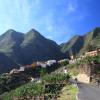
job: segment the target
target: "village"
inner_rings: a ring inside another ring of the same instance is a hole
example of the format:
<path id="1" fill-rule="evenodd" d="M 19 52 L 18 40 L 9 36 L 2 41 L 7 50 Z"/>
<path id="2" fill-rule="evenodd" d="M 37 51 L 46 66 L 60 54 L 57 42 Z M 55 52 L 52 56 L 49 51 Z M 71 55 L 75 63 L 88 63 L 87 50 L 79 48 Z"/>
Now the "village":
<path id="1" fill-rule="evenodd" d="M 52 70 L 52 71 L 59 68 L 60 67 L 56 68 L 58 67 L 54 67 L 59 65 L 63 68 L 62 73 L 67 73 L 69 68 L 67 68 L 67 64 L 74 64 L 74 63 L 83 59 L 86 57 L 89 57 L 87 56 L 91 57 L 95 56 L 100 55 L 100 49 L 98 49 L 90 52 L 86 52 L 85 55 L 79 56 L 81 57 L 75 58 L 72 54 L 70 58 L 72 59 L 64 59 L 59 61 L 55 60 L 49 60 L 45 62 L 40 62 L 38 61 L 31 64 L 32 65 L 21 66 L 20 69 L 12 69 L 10 72 L 11 75 L 16 74 L 20 74 L 25 72 L 25 73 L 30 71 L 31 70 L 36 69 L 34 68 L 38 68 L 49 69 L 49 72 L 51 68 Z M 95 75 L 95 68 L 96 70 L 99 65 L 95 67 L 96 68 L 90 67 L 93 65 L 90 66 L 86 65 L 84 66 L 80 66 L 80 70 L 79 68 L 80 73 L 78 77 L 77 77 L 79 81 L 84 81 L 82 82 L 90 83 L 91 79 L 91 75 L 93 77 L 92 75 Z M 32 78 L 31 76 L 31 81 L 35 80 L 34 79 L 33 77 L 37 77 L 36 76 L 34 73 Z M 87 80 L 84 80 L 84 76 L 85 78 Z M 94 69 L 94 74 L 93 72 Z M 89 73 L 89 77 L 88 75 Z M 38 74 L 37 76 L 39 76 Z"/>

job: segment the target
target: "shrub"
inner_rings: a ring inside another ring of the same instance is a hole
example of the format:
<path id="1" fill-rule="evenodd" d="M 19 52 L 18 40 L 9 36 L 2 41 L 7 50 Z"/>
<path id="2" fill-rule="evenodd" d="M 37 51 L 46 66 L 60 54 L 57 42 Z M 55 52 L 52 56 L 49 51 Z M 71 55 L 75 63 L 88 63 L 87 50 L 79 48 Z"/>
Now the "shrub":
<path id="1" fill-rule="evenodd" d="M 31 96 L 34 95 L 39 95 L 43 94 L 43 85 L 40 83 L 29 83 L 25 85 L 20 87 L 15 90 L 14 95 L 18 97 L 21 97 L 29 95 Z"/>
<path id="2" fill-rule="evenodd" d="M 60 62 L 60 64 L 61 66 L 65 66 L 69 64 L 69 61 L 68 60 L 64 60 Z"/>
<path id="3" fill-rule="evenodd" d="M 56 73 L 51 73 L 53 74 L 48 75 L 50 74 L 45 75 L 42 79 L 44 81 L 48 83 L 62 83 L 64 81 L 69 79 L 70 77 L 70 75 L 68 74 Z"/>

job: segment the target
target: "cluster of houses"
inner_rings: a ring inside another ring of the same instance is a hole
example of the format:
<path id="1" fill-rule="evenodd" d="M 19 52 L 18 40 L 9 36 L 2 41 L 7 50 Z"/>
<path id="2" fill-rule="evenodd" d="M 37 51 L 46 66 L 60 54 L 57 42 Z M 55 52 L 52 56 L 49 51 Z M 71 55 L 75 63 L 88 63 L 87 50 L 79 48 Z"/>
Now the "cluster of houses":
<path id="1" fill-rule="evenodd" d="M 30 68 L 34 68 L 39 66 L 43 68 L 52 67 L 54 65 L 62 63 L 60 62 L 68 61 L 68 59 L 64 59 L 59 61 L 55 60 L 49 60 L 45 62 L 40 62 L 38 61 L 30 65 L 22 66 L 18 69 L 12 69 L 10 72 L 10 74 L 17 74 L 23 72 L 27 69 Z"/>
<path id="2" fill-rule="evenodd" d="M 71 64 L 75 63 L 75 62 L 80 60 L 88 56 L 95 56 L 100 55 L 100 48 L 97 49 L 93 51 L 87 52 L 83 55 L 77 58 L 75 58 L 72 54 L 71 56 L 71 60 L 69 60 L 70 65 Z"/>
<path id="3" fill-rule="evenodd" d="M 89 52 L 87 52 L 84 54 L 87 56 L 96 56 L 100 54 L 100 48 L 93 51 Z"/>
<path id="4" fill-rule="evenodd" d="M 12 69 L 10 72 L 10 74 L 17 74 L 21 72 L 24 72 L 25 71 L 25 67 L 23 66 L 21 67 L 19 68 L 21 69 Z"/>
<path id="5" fill-rule="evenodd" d="M 24 66 L 22 66 L 18 69 L 12 69 L 10 72 L 10 74 L 17 74 L 25 71 L 26 69 L 34 67 L 32 68 L 34 68 L 39 66 L 43 68 L 52 67 L 52 65 L 54 65 L 59 64 L 63 62 L 68 61 L 68 59 L 64 59 L 59 61 L 55 60 L 49 60 L 45 62 L 40 62 L 38 61 L 30 65 Z M 80 60 L 88 56 L 96 56 L 100 54 L 100 49 L 98 49 L 90 52 L 86 52 L 85 55 L 83 55 L 78 58 L 74 58 L 73 54 L 71 57 L 71 60 L 69 60 L 69 64 L 75 63 L 75 62 Z M 68 70 L 64 70 L 66 74 L 67 71 Z"/>
<path id="6" fill-rule="evenodd" d="M 49 60 L 45 62 L 37 62 L 37 66 L 42 66 L 40 67 L 46 68 L 48 65 L 49 67 L 55 64 L 57 64 L 57 61 L 55 60 Z"/>
<path id="7" fill-rule="evenodd" d="M 48 68 L 53 67 L 57 64 L 59 64 L 63 62 L 68 61 L 68 59 L 64 59 L 59 61 L 55 60 L 49 60 L 45 62 L 40 62 L 38 61 L 30 65 L 22 66 L 18 69 L 13 69 L 10 71 L 10 75 L 16 75 L 21 76 L 22 74 L 22 76 L 27 74 L 25 74 L 28 70 L 30 73 L 30 70 L 33 71 L 31 70 L 37 67 L 46 68 L 50 67 Z M 28 79 L 32 82 L 39 82 L 42 80 L 38 77 L 34 77 L 33 79 L 33 76 L 29 76 L 30 78 Z M 63 73 L 67 74 L 65 73 L 67 73 L 67 69 L 65 68 L 63 69 Z"/>

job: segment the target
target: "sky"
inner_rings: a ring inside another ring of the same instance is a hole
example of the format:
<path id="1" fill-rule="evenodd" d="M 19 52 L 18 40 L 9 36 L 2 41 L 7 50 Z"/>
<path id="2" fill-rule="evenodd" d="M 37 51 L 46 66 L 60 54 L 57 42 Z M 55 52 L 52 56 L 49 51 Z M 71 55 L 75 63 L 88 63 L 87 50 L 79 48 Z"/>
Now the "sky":
<path id="1" fill-rule="evenodd" d="M 13 29 L 20 32 L 26 33 L 31 29 L 35 29 L 40 32 L 40 33 L 46 37 L 55 41 L 59 44 L 63 42 L 66 42 L 75 35 L 83 35 L 88 32 L 95 28 L 100 26 L 100 0 L 0 0 L 0 34 L 2 34 L 9 29 Z"/>

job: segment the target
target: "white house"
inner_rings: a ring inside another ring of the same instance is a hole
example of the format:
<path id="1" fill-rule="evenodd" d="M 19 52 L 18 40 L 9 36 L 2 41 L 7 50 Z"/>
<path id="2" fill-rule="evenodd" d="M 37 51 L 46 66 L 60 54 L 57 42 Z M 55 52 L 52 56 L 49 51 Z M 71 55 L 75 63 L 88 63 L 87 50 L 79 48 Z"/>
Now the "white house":
<path id="1" fill-rule="evenodd" d="M 20 67 L 19 71 L 21 72 L 25 71 L 25 67 Z"/>
<path id="2" fill-rule="evenodd" d="M 46 68 L 47 64 L 42 62 L 37 62 L 37 65 L 43 67 L 41 68 Z"/>
<path id="3" fill-rule="evenodd" d="M 12 69 L 10 72 L 10 74 L 15 74 L 19 73 L 19 70 L 17 69 Z"/>
<path id="4" fill-rule="evenodd" d="M 76 60 L 69 60 L 69 64 L 72 64 L 76 62 Z"/>
<path id="5" fill-rule="evenodd" d="M 57 63 L 57 61 L 55 60 L 49 60 L 45 63 L 49 66 L 50 66 Z"/>

